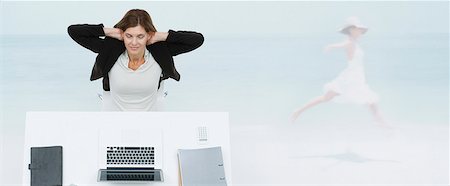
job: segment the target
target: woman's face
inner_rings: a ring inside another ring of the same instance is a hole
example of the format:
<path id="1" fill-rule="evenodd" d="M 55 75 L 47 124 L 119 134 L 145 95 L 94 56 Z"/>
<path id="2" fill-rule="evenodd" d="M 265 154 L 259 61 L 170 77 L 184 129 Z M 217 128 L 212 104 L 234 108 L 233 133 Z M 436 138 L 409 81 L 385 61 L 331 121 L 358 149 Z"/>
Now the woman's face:
<path id="1" fill-rule="evenodd" d="M 146 48 L 146 44 L 150 36 L 149 35 L 142 26 L 138 25 L 139 26 L 131 27 L 129 28 L 124 31 L 123 36 L 123 40 L 126 47 L 128 53 L 132 55 L 142 54 Z"/>
<path id="2" fill-rule="evenodd" d="M 364 31 L 362 28 L 359 28 L 354 26 L 350 28 L 349 31 L 350 35 L 354 37 L 358 37 L 361 36 Z"/>

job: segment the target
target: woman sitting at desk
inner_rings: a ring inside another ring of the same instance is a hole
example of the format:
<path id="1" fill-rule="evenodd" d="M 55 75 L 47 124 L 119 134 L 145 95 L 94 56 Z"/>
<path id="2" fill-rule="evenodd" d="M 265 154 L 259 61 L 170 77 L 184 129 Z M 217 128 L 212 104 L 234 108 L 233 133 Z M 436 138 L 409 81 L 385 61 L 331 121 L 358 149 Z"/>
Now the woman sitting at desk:
<path id="1" fill-rule="evenodd" d="M 84 47 L 98 54 L 90 78 L 91 81 L 103 78 L 103 103 L 102 110 L 107 111 L 156 111 L 161 110 L 161 100 L 163 96 L 163 80 L 170 78 L 179 81 L 180 76 L 174 65 L 173 56 L 183 53 L 189 52 L 201 46 L 204 40 L 202 34 L 190 31 L 178 31 L 158 32 L 152 22 L 150 15 L 145 10 L 133 9 L 126 13 L 124 17 L 112 28 L 107 28 L 100 24 L 96 25 L 88 24 L 76 24 L 68 27 L 68 32 L 71 38 Z M 107 36 L 103 39 L 99 37 Z"/>

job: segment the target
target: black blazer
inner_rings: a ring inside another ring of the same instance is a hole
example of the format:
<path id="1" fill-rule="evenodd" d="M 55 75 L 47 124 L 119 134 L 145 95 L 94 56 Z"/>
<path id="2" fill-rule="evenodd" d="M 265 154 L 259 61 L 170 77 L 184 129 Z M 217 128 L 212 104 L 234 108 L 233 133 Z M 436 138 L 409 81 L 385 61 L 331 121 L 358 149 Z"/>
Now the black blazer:
<path id="1" fill-rule="evenodd" d="M 90 24 L 76 24 L 68 26 L 68 33 L 72 39 L 82 46 L 98 54 L 95 61 L 91 74 L 90 80 L 92 81 L 103 77 L 103 89 L 106 91 L 110 91 L 108 73 L 111 69 L 119 57 L 126 49 L 123 41 L 107 36 L 103 39 L 99 37 L 105 36 L 103 29 L 103 24 L 94 25 Z M 191 51 L 201 46 L 204 41 L 204 36 L 200 33 L 189 31 L 177 31 L 169 30 L 166 41 L 156 42 L 146 47 L 152 55 L 155 60 L 160 66 L 162 69 L 162 74 L 160 81 L 170 78 L 179 81 L 180 75 L 177 71 L 174 65 L 173 56 Z"/>

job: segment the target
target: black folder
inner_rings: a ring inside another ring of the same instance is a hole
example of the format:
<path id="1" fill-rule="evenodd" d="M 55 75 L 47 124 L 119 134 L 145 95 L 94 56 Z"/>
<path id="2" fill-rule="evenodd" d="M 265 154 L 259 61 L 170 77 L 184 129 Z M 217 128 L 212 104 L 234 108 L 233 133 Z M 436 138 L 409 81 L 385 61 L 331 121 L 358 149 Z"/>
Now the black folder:
<path id="1" fill-rule="evenodd" d="M 52 146 L 48 147 L 31 147 L 31 162 L 28 167 L 31 172 L 31 186 L 62 186 L 62 146 Z"/>

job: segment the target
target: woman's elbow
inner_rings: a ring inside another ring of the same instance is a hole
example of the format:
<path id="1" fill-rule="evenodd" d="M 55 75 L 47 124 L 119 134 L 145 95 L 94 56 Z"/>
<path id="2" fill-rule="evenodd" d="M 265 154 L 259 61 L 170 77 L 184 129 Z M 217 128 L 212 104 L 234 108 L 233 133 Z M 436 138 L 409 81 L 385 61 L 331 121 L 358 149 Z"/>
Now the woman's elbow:
<path id="1" fill-rule="evenodd" d="M 67 31 L 70 37 L 71 35 L 72 39 L 75 33 L 76 27 L 75 25 L 74 25 L 70 25 L 69 27 L 68 25 Z"/>
<path id="2" fill-rule="evenodd" d="M 204 37 L 201 33 L 197 33 L 197 37 L 196 48 L 200 47 L 204 42 Z"/>

